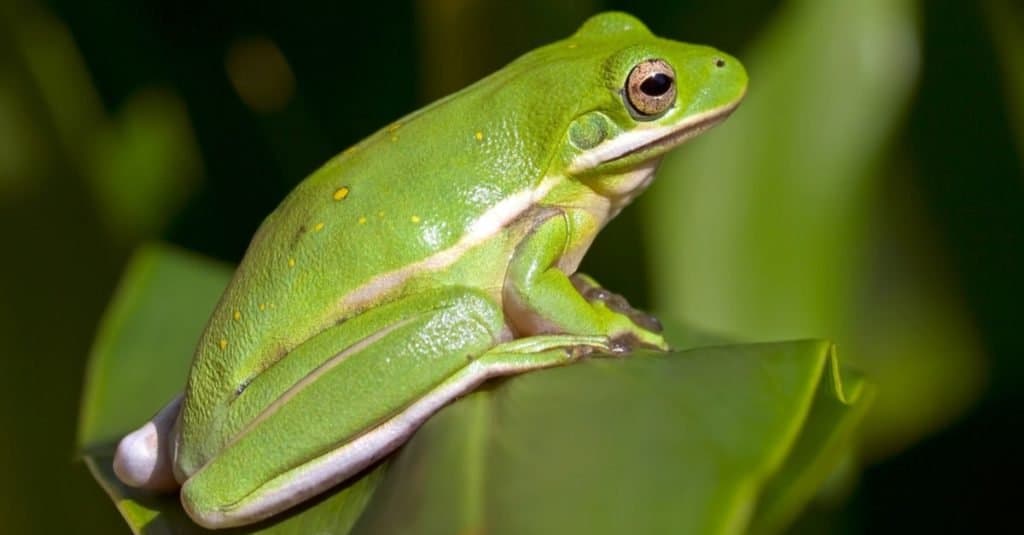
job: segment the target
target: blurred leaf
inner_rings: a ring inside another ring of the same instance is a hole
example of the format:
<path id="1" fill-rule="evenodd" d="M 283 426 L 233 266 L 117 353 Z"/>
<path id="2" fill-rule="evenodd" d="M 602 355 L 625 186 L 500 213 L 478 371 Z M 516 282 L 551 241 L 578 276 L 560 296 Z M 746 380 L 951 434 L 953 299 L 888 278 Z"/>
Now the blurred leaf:
<path id="1" fill-rule="evenodd" d="M 443 2 L 420 0 L 416 4 L 416 13 L 418 21 L 421 74 L 421 101 L 428 102 L 458 90 L 483 77 L 526 51 L 554 40 L 563 38 L 588 16 L 595 13 L 592 0 L 574 0 L 570 2 L 551 2 L 547 0 L 521 0 L 517 2 L 497 2 L 481 0 L 451 0 Z"/>
<path id="2" fill-rule="evenodd" d="M 1024 160 L 1024 9 L 1019 4 L 1005 0 L 996 0 L 982 4 L 987 10 L 994 40 L 1002 65 L 1002 73 L 1004 78 L 1005 96 L 1008 110 L 1011 112 L 1016 132 L 1017 150 L 1020 157 Z"/>
<path id="3" fill-rule="evenodd" d="M 669 309 L 711 325 L 755 336 L 804 336 L 833 330 L 847 311 L 838 303 L 850 298 L 863 251 L 849 245 L 861 243 L 870 214 L 872 172 L 903 109 L 917 68 L 916 36 L 909 1 L 826 2 L 790 0 L 751 52 L 739 56 L 750 72 L 750 92 L 738 111 L 722 126 L 668 157 L 653 193 L 642 198 L 655 202 L 652 223 L 659 282 L 668 290 L 660 296 Z"/>
<path id="4" fill-rule="evenodd" d="M 92 83 L 86 66 L 68 29 L 47 11 L 32 6 L 30 2 L 19 2 L 16 24 L 12 25 L 12 64 L 21 68 L 12 74 L 26 79 L 6 85 L 0 77 L 0 118 L 10 117 L 10 125 L 0 119 L 0 142 L 5 135 L 18 140 L 0 144 L 0 163 L 7 162 L 16 167 L 0 170 L 0 187 L 27 172 L 58 172 L 49 160 L 59 158 L 71 164 L 75 172 L 88 178 L 100 214 L 114 234 L 127 241 L 151 235 L 160 230 L 187 197 L 201 173 L 201 161 L 184 103 L 169 90 L 157 89 L 138 92 L 126 102 L 115 120 L 110 120 Z M 23 87 L 16 90 L 8 85 L 26 85 L 39 94 L 26 95 Z M 31 102 L 31 106 L 13 107 L 22 100 Z"/>
<path id="5" fill-rule="evenodd" d="M 187 198 L 202 172 L 201 161 L 184 103 L 173 93 L 158 88 L 135 93 L 119 111 L 117 120 L 103 123 L 92 140 L 88 173 L 98 205 L 98 211 L 104 218 L 109 228 L 122 238 L 139 238 L 153 235 L 161 229 Z"/>
<path id="6" fill-rule="evenodd" d="M 312 504 L 240 532 L 280 533 L 347 532 L 369 500 L 370 506 L 354 533 L 566 533 L 678 532 L 733 533 L 744 530 L 752 514 L 771 520 L 772 532 L 799 511 L 829 472 L 868 402 L 860 376 L 840 369 L 829 343 L 805 341 L 689 349 L 667 354 L 642 353 L 626 358 L 591 358 L 577 364 L 497 381 L 443 410 L 426 425 L 389 465 L 385 462 Z M 173 496 L 151 496 L 119 485 L 110 468 L 114 440 L 147 419 L 182 386 L 193 343 L 229 275 L 224 268 L 166 247 L 149 247 L 134 259 L 104 320 L 94 349 L 83 404 L 80 443 L 87 453 L 90 469 L 137 533 L 198 533 Z M 714 340 L 714 336 L 682 330 L 670 338 L 682 347 Z"/>
<path id="7" fill-rule="evenodd" d="M 226 71 L 235 91 L 251 110 L 264 114 L 278 112 L 286 108 L 295 91 L 295 78 L 291 67 L 277 43 L 266 37 L 258 36 L 238 39 L 230 45 L 225 58 Z"/>
<path id="8" fill-rule="evenodd" d="M 742 333 L 748 340 L 834 336 L 880 389 L 873 416 L 872 444 L 876 452 L 892 452 L 956 415 L 976 394 L 981 383 L 979 352 L 958 298 L 926 247 L 931 240 L 920 235 L 917 206 L 882 204 L 890 175 L 880 171 L 890 141 L 905 114 L 919 67 L 916 1 L 827 2 L 792 0 L 785 3 L 748 53 L 738 55 L 749 69 L 751 84 L 747 100 L 727 123 L 666 158 L 653 192 L 640 199 L 652 208 L 648 218 L 658 307 L 673 315 L 724 332 Z"/>
<path id="9" fill-rule="evenodd" d="M 41 126 L 33 119 L 31 102 L 32 98 L 23 77 L 25 73 L 20 68 L 11 48 L 6 44 L 9 34 L 2 20 L 0 20 L 0 201 L 4 201 L 18 193 L 24 191 L 41 176 L 47 165 L 44 148 L 46 146 Z"/>
<path id="10" fill-rule="evenodd" d="M 54 142 L 65 155 L 77 155 L 87 147 L 92 131 L 103 119 L 102 104 L 92 84 L 84 61 L 75 45 L 73 37 L 65 25 L 46 10 L 35 6 L 33 2 L 19 1 L 13 12 L 17 14 L 17 23 L 12 26 L 16 49 L 28 72 L 32 83 L 47 114 L 43 119 L 52 130 L 47 134 L 56 134 Z"/>
<path id="11" fill-rule="evenodd" d="M 84 75 L 84 65 L 75 48 L 67 29 L 47 12 L 36 8 L 31 1 L 17 0 L 0 3 L 0 195 L 25 193 L 44 178 L 58 172 L 65 150 L 70 144 L 73 125 L 91 124 L 94 120 L 96 96 Z M 51 99 L 63 99 L 56 105 Z"/>

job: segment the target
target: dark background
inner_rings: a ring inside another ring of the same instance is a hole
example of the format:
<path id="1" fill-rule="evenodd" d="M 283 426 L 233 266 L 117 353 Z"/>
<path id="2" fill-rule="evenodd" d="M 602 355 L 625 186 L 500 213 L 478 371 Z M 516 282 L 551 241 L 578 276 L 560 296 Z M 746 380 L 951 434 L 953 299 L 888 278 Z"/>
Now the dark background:
<path id="1" fill-rule="evenodd" d="M 571 33 L 589 13 L 624 8 L 642 19 L 659 35 L 713 44 L 742 58 L 768 24 L 787 13 L 783 2 L 765 0 L 600 2 L 421 2 L 415 3 L 126 1 L 92 2 L 7 0 L 0 3 L 0 361 L 0 532 L 125 532 L 114 508 L 75 457 L 75 422 L 82 375 L 94 330 L 130 253 L 142 240 L 161 239 L 227 262 L 237 262 L 257 224 L 297 182 L 335 153 L 405 113 L 493 71 L 522 52 Z M 971 373 L 985 378 L 976 392 L 933 425 L 867 456 L 857 485 L 839 501 L 815 505 L 796 528 L 810 532 L 975 531 L 1016 523 L 1014 486 L 1022 475 L 1019 438 L 1022 339 L 1019 324 L 1024 266 L 1023 85 L 1013 85 L 1024 78 L 1024 10 L 1014 3 L 937 0 L 916 4 L 920 66 L 908 105 L 897 110 L 860 109 L 863 114 L 899 114 L 877 169 L 909 168 L 891 188 L 918 207 L 930 263 L 938 263 L 978 345 Z M 642 306 L 657 292 L 642 265 L 651 245 L 631 238 L 646 220 L 629 210 L 599 243 L 583 267 Z"/>

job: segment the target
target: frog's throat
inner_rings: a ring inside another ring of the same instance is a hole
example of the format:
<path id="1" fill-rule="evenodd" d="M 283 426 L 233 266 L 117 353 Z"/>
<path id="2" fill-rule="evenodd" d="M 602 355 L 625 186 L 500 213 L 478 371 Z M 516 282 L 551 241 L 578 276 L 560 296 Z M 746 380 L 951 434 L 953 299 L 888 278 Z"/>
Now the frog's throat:
<path id="1" fill-rule="evenodd" d="M 673 125 L 661 125 L 639 126 L 635 129 L 621 134 L 598 145 L 573 159 L 569 167 L 569 174 L 578 174 L 595 168 L 601 165 L 635 155 L 649 153 L 651 158 L 656 158 L 662 155 L 668 150 L 698 135 L 725 120 L 737 108 L 738 102 L 693 115 Z"/>
<path id="2" fill-rule="evenodd" d="M 619 214 L 623 208 L 631 203 L 652 183 L 656 171 L 661 162 L 661 156 L 651 159 L 634 169 L 621 175 L 613 182 L 614 186 L 603 193 L 609 200 L 608 214 L 606 218 L 606 222 Z"/>

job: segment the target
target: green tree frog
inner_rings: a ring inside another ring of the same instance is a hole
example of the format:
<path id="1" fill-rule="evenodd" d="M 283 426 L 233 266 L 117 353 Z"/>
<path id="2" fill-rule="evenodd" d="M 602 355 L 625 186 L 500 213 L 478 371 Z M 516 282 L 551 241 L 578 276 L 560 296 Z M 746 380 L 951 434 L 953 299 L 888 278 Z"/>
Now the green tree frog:
<path id="1" fill-rule="evenodd" d="M 435 411 L 489 378 L 568 363 L 590 352 L 623 352 L 635 347 L 668 348 L 655 324 L 575 269 L 601 228 L 648 186 L 665 152 L 727 118 L 745 95 L 747 76 L 739 61 L 714 49 L 657 38 L 637 19 L 619 12 L 593 16 L 571 37 L 529 52 L 485 79 L 398 120 L 335 157 L 300 184 L 261 225 L 199 341 L 184 392 L 146 424 L 120 441 L 113 466 L 124 484 L 156 490 L 180 488 L 182 506 L 197 523 L 213 529 L 251 523 L 273 515 L 340 483 L 397 448 Z"/>

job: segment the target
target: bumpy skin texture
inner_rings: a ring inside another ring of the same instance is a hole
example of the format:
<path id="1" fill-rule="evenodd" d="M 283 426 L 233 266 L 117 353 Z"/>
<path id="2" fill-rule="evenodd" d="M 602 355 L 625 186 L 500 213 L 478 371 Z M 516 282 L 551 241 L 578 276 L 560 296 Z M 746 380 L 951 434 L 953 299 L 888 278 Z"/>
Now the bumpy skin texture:
<path id="1" fill-rule="evenodd" d="M 478 83 L 394 122 L 338 156 L 301 183 L 263 223 L 200 339 L 174 433 L 174 475 L 184 484 L 183 501 L 195 518 L 214 527 L 246 522 L 281 509 L 313 492 L 307 489 L 261 510 L 260 501 L 310 474 L 318 458 L 407 413 L 422 399 L 447 399 L 489 376 L 558 364 L 592 349 L 611 351 L 638 345 L 666 348 L 656 323 L 589 279 L 569 280 L 599 230 L 649 184 L 658 160 L 669 149 L 726 117 L 743 97 L 747 79 L 740 63 L 716 50 L 654 37 L 638 20 L 619 12 L 594 16 L 572 37 L 532 51 Z M 659 115 L 646 117 L 630 106 L 622 90 L 633 67 L 656 57 L 673 68 L 675 103 Z M 221 512 L 253 505 L 258 516 L 223 520 Z"/>

